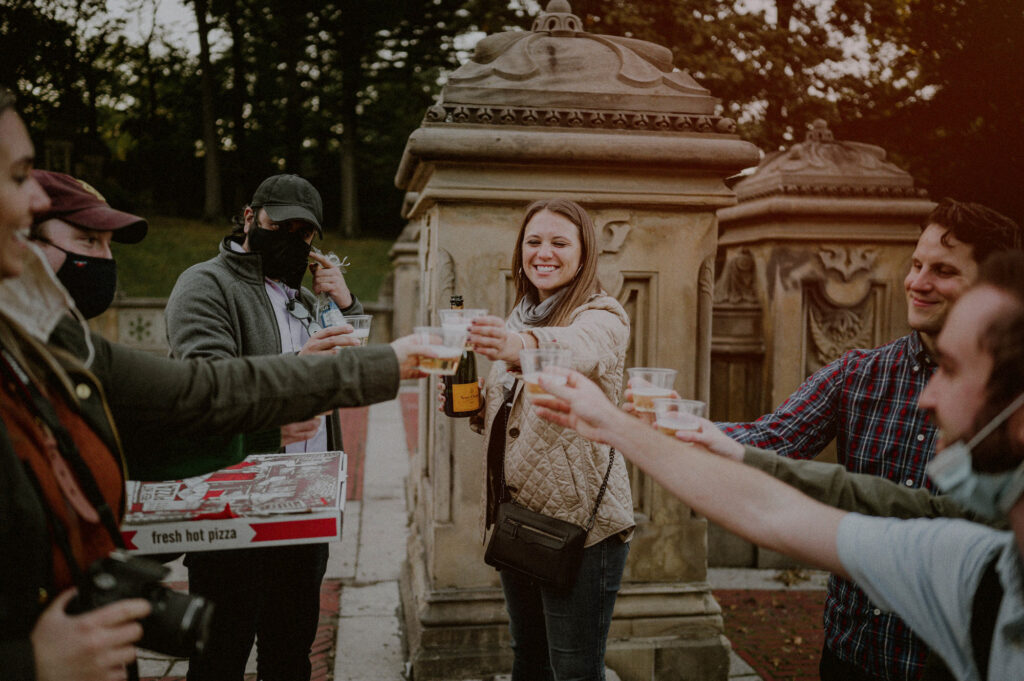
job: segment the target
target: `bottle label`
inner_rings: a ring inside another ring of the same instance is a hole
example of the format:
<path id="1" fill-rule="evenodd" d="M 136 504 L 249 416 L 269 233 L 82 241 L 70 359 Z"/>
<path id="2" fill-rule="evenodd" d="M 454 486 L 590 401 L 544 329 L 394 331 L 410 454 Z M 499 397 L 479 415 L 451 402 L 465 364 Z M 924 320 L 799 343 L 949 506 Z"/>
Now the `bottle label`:
<path id="1" fill-rule="evenodd" d="M 478 411 L 481 406 L 479 386 L 476 382 L 464 384 L 452 384 L 452 411 L 458 413 Z"/>

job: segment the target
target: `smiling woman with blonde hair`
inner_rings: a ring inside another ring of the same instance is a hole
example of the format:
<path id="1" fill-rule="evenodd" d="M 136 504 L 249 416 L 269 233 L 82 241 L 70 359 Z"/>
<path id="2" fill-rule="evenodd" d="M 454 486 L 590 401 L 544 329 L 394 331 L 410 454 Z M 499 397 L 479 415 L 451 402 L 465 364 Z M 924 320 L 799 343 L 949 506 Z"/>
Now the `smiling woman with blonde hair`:
<path id="1" fill-rule="evenodd" d="M 509 569 L 500 569 L 514 653 L 513 681 L 532 681 L 548 679 L 604 679 L 604 656 L 611 617 L 635 524 L 626 465 L 607 446 L 591 443 L 572 431 L 540 421 L 524 394 L 519 365 L 519 351 L 543 346 L 569 350 L 574 368 L 598 383 L 609 398 L 618 399 L 630 331 L 629 320 L 621 305 L 603 290 L 597 278 L 598 245 L 593 221 L 581 205 L 565 198 L 536 201 L 526 209 L 511 259 L 517 301 L 507 320 L 492 316 L 473 319 L 469 339 L 476 351 L 494 361 L 484 389 L 485 403 L 480 421 L 487 447 L 484 514 L 486 527 L 494 524 L 497 504 L 505 499 L 549 517 L 585 527 L 596 506 L 596 519 L 585 540 L 581 567 L 568 589 L 545 586 Z"/>

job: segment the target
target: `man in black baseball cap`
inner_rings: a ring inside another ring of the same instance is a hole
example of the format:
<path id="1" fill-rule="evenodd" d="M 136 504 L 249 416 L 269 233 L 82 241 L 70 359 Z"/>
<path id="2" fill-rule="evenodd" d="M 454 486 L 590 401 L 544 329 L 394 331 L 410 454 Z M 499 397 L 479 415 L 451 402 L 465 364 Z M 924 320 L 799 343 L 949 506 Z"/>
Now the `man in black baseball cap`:
<path id="1" fill-rule="evenodd" d="M 311 323 L 317 294 L 328 294 L 344 315 L 362 314 L 362 306 L 348 288 L 340 268 L 311 248 L 312 240 L 323 233 L 322 199 L 312 184 L 297 175 L 283 174 L 264 179 L 236 223 L 234 232 L 223 240 L 217 257 L 191 267 L 179 277 L 166 306 L 166 324 L 170 350 L 175 357 L 207 359 L 288 353 L 306 354 L 333 353 L 336 348 L 359 344 L 348 324 L 323 328 Z M 186 555 L 190 591 L 215 601 L 216 607 L 204 653 L 189 660 L 188 681 L 242 681 L 254 638 L 258 649 L 258 677 L 267 681 L 297 681 L 311 678 L 310 650 L 315 638 L 319 612 L 319 593 L 328 555 L 327 543 L 264 548 L 193 552 Z M 327 416 L 284 426 L 273 443 L 246 436 L 246 454 L 284 450 L 293 453 L 342 449 L 340 423 L 336 410 Z M 311 262 L 314 268 L 312 292 L 300 285 Z M 380 379 L 368 375 L 368 385 Z"/>
<path id="2" fill-rule="evenodd" d="M 262 207 L 273 222 L 284 223 L 294 220 L 310 223 L 316 228 L 318 237 L 323 238 L 323 212 L 321 196 L 311 183 L 297 175 L 291 174 L 280 174 L 265 179 L 259 186 L 253 196 L 251 207 Z"/>
<path id="3" fill-rule="evenodd" d="M 96 317 L 108 308 L 116 291 L 116 266 L 110 247 L 111 240 L 121 243 L 137 243 L 145 237 L 149 226 L 144 218 L 111 208 L 101 194 L 87 183 L 66 174 L 41 170 L 32 170 L 33 175 L 49 196 L 51 204 L 48 211 L 35 215 L 29 238 L 40 245 L 51 267 L 74 300 L 77 307 L 85 318 Z"/>

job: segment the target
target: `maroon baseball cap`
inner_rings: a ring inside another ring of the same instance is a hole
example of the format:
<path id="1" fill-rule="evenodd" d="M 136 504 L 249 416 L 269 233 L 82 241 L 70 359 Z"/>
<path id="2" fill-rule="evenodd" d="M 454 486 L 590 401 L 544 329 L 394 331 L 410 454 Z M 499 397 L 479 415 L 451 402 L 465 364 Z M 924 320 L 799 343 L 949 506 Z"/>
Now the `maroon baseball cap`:
<path id="1" fill-rule="evenodd" d="M 49 210 L 34 216 L 34 222 L 38 224 L 50 219 L 57 218 L 77 227 L 100 231 L 112 231 L 112 241 L 123 243 L 137 243 L 145 237 L 148 229 L 148 222 L 140 217 L 111 208 L 101 194 L 89 184 L 63 173 L 34 169 L 32 174 L 49 196 L 51 203 Z"/>

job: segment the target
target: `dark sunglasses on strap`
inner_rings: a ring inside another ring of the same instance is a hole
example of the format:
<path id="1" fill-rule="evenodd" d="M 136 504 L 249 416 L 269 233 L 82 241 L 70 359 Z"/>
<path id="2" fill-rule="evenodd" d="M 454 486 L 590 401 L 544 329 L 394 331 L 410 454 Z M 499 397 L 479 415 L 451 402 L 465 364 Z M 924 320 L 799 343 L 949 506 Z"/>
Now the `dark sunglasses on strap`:
<path id="1" fill-rule="evenodd" d="M 286 309 L 292 317 L 300 321 L 311 336 L 317 333 L 323 329 L 312 313 L 296 298 L 292 298 L 286 305 Z"/>

